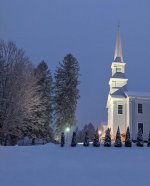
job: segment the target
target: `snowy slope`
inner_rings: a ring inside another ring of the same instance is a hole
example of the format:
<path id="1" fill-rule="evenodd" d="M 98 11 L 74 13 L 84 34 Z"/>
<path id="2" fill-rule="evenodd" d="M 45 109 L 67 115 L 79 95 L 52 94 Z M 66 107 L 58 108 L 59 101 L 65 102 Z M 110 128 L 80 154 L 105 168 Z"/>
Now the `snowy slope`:
<path id="1" fill-rule="evenodd" d="M 49 145 L 30 147 L 0 147 L 0 186 L 146 186 L 150 185 L 150 148 L 146 147 L 140 148 L 137 147 L 127 148 L 124 147 L 119 149 L 114 147 L 108 148 L 101 147 L 99 148 L 89 147 L 85 147 L 79 146 L 76 148 L 67 147 L 61 148 L 57 145 L 49 144 Z"/>

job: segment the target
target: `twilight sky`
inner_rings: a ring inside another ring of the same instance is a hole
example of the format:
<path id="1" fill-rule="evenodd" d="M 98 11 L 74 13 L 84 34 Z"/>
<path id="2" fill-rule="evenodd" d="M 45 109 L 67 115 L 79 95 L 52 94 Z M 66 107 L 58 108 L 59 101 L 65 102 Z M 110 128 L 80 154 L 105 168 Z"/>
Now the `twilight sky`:
<path id="1" fill-rule="evenodd" d="M 71 52 L 79 61 L 81 70 L 81 75 L 80 79 L 81 83 L 80 88 L 80 93 L 81 97 L 77 109 L 77 114 L 78 124 L 82 125 L 86 123 L 92 122 L 97 125 L 104 121 L 107 121 L 107 114 L 106 105 L 108 90 L 108 83 L 111 72 L 110 66 L 113 60 L 117 26 L 119 22 L 121 26 L 121 35 L 123 48 L 124 60 L 127 64 L 127 70 L 126 75 L 129 79 L 128 85 L 128 89 L 134 91 L 150 91 L 150 0 L 74 0 L 0 0 L 0 39 L 15 41 L 18 47 L 22 47 L 35 65 L 43 59 L 47 61 L 53 73 L 58 63 L 66 54 Z"/>

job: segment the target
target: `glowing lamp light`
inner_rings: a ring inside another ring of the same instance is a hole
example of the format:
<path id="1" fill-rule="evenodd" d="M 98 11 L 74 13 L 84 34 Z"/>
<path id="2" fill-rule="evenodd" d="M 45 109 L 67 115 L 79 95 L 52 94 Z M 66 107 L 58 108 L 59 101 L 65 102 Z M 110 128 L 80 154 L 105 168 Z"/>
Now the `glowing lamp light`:
<path id="1" fill-rule="evenodd" d="M 70 128 L 68 126 L 65 131 L 68 132 L 70 131 Z"/>
<path id="2" fill-rule="evenodd" d="M 101 136 L 102 135 L 102 131 L 100 130 L 99 129 L 98 134 Z"/>

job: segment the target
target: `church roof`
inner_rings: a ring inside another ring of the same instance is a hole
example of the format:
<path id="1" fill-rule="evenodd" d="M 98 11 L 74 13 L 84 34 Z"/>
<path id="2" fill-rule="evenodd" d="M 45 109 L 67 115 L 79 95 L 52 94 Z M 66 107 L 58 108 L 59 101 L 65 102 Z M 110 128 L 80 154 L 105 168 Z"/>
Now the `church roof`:
<path id="1" fill-rule="evenodd" d="M 137 97 L 142 98 L 149 98 L 150 100 L 150 92 L 143 92 L 129 91 L 125 90 L 125 86 L 124 89 L 120 89 L 115 92 L 111 94 L 110 95 L 110 96 L 116 98 L 114 97 L 119 98 L 134 97 L 139 98 Z"/>
<path id="2" fill-rule="evenodd" d="M 128 97 L 150 97 L 150 92 L 138 92 L 132 91 L 129 91 L 125 92 L 125 95 Z"/>
<path id="3" fill-rule="evenodd" d="M 113 93 L 109 95 L 113 96 L 111 97 L 117 97 L 115 96 L 119 97 L 117 96 L 126 97 L 125 91 L 126 93 L 127 91 L 127 86 L 126 85 L 122 87 Z"/>
<path id="4" fill-rule="evenodd" d="M 116 40 L 116 44 L 114 56 L 114 62 L 123 62 L 123 56 L 122 47 L 120 33 L 120 26 L 118 26 L 118 30 Z"/>
<path id="5" fill-rule="evenodd" d="M 126 78 L 124 73 L 120 72 L 116 72 L 112 77 L 113 78 Z"/>

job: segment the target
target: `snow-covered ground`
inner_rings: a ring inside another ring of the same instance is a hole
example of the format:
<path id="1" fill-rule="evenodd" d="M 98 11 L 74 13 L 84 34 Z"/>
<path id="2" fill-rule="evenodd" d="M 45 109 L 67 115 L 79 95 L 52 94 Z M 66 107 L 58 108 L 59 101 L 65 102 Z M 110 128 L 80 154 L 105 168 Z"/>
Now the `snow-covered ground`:
<path id="1" fill-rule="evenodd" d="M 28 146 L 22 147 L 18 146 L 14 147 L 0 147 L 0 186 L 150 186 L 150 148 L 146 147 L 140 148 L 134 146 L 131 148 L 117 148 L 113 147 L 109 148 L 99 147 L 101 148 L 87 147 L 83 147 L 79 145 L 75 148 L 68 147 L 60 148 L 59 145 L 48 144 L 43 146 Z"/>

